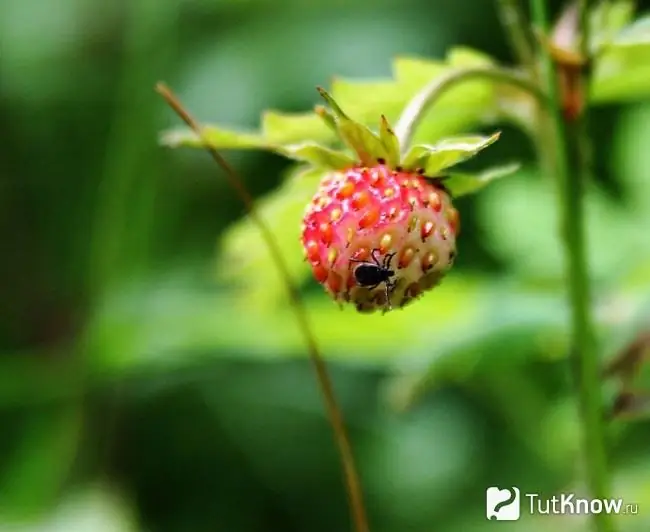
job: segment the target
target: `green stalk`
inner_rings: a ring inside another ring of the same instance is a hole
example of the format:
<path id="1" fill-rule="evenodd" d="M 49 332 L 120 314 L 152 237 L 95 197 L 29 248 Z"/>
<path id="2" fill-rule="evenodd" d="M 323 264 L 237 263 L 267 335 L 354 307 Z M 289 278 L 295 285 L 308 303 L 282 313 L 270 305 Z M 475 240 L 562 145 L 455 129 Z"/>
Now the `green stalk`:
<path id="1" fill-rule="evenodd" d="M 549 147 L 554 153 L 554 172 L 557 177 L 559 186 L 558 197 L 562 221 L 561 230 L 565 251 L 572 324 L 572 340 L 579 366 L 578 391 L 580 405 L 584 456 L 588 490 L 591 498 L 600 499 L 609 498 L 609 481 L 606 460 L 605 438 L 600 385 L 600 367 L 591 314 L 591 296 L 585 247 L 583 189 L 584 165 L 580 152 L 581 139 L 571 140 L 563 118 L 556 67 L 549 51 L 542 48 L 542 81 L 551 103 L 551 120 L 548 137 Z M 545 0 L 530 0 L 533 22 L 542 33 L 549 34 L 550 24 Z M 614 532 L 614 526 L 610 514 L 593 514 L 593 527 L 599 532 Z M 575 125 L 575 130 L 585 134 L 584 124 L 582 116 Z M 586 20 L 587 1 L 580 3 L 582 21 Z"/>
<path id="2" fill-rule="evenodd" d="M 402 150 L 408 149 L 413 135 L 420 122 L 428 110 L 443 94 L 454 86 L 465 82 L 483 78 L 493 83 L 501 83 L 515 86 L 525 91 L 544 104 L 546 99 L 544 94 L 535 84 L 516 72 L 505 69 L 492 67 L 475 67 L 454 70 L 445 75 L 435 78 L 417 94 L 408 104 L 394 127 L 394 131 L 398 139 Z"/>
<path id="3" fill-rule="evenodd" d="M 498 13 L 503 27 L 510 41 L 510 44 L 515 53 L 518 60 L 521 65 L 529 70 L 534 70 L 535 62 L 534 52 L 528 31 L 527 32 L 528 25 L 519 0 L 497 0 Z"/>
<path id="4" fill-rule="evenodd" d="M 203 126 L 192 117 L 173 92 L 163 83 L 157 83 L 156 90 L 170 107 L 196 134 L 202 141 L 205 149 L 225 174 L 229 183 L 243 202 L 250 217 L 257 226 L 283 279 L 301 331 L 305 340 L 323 398 L 340 456 L 353 520 L 356 532 L 370 532 L 364 503 L 361 483 L 341 410 L 336 399 L 332 381 L 315 339 L 304 305 L 284 258 L 271 231 L 260 215 L 253 199 L 244 185 L 240 177 L 220 153 L 212 147 L 204 132 Z"/>

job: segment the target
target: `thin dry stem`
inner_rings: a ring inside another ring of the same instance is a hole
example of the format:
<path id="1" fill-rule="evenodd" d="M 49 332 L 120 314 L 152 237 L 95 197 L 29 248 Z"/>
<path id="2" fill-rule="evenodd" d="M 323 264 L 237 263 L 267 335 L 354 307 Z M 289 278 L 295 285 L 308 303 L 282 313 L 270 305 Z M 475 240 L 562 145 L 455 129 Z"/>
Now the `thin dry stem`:
<path id="1" fill-rule="evenodd" d="M 341 458 L 350 505 L 357 532 L 368 532 L 368 525 L 361 487 L 351 447 L 340 409 L 335 398 L 332 382 L 324 362 L 319 352 L 305 309 L 293 282 L 287 266 L 272 234 L 257 212 L 253 199 L 244 186 L 236 172 L 217 150 L 210 146 L 205 140 L 202 127 L 189 113 L 170 89 L 164 83 L 157 83 L 156 90 L 181 119 L 204 141 L 204 147 L 227 176 L 229 183 L 241 198 L 251 218 L 258 227 L 283 278 L 301 330 L 305 338 L 312 363 L 313 363 Z"/>

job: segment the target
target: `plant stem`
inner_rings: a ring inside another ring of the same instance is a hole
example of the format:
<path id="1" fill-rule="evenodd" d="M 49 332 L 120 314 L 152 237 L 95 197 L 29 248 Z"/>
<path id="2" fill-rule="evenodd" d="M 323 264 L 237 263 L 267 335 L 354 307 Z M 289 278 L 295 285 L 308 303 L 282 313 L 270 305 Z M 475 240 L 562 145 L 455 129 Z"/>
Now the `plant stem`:
<path id="1" fill-rule="evenodd" d="M 282 254 L 272 234 L 257 211 L 253 200 L 234 170 L 218 151 L 211 147 L 204 134 L 202 126 L 190 115 L 178 99 L 166 85 L 159 83 L 155 89 L 179 116 L 202 140 L 205 148 L 226 175 L 230 184 L 243 201 L 251 218 L 258 227 L 283 278 L 301 330 L 304 335 L 334 433 L 342 462 L 351 509 L 357 532 L 369 532 L 359 477 L 356 468 L 351 447 L 340 409 L 336 401 L 332 383 L 325 364 L 320 354 L 304 307 Z"/>
<path id="2" fill-rule="evenodd" d="M 533 71 L 535 60 L 534 51 L 526 29 L 528 25 L 519 0 L 497 0 L 499 17 L 510 41 L 511 46 L 515 53 L 521 65 L 529 70 Z"/>
<path id="3" fill-rule="evenodd" d="M 588 489 L 591 497 L 595 499 L 609 498 L 609 482 L 606 461 L 605 438 L 601 398 L 599 362 L 594 333 L 591 312 L 591 297 L 585 247 L 582 179 L 584 175 L 582 164 L 576 160 L 576 144 L 571 141 L 564 123 L 558 85 L 558 78 L 554 62 L 548 50 L 541 46 L 542 78 L 552 106 L 548 140 L 554 153 L 555 166 L 554 171 L 559 181 L 559 199 L 562 222 L 561 231 L 565 250 L 572 321 L 572 341 L 578 360 L 579 370 L 577 391 L 581 408 L 582 437 Z M 545 0 L 530 0 L 533 21 L 544 35 L 549 33 L 549 19 Z M 592 516 L 595 529 L 600 532 L 612 532 L 614 528 L 610 515 L 603 513 Z M 582 2 L 582 9 L 587 9 L 587 2 Z M 570 146 L 575 153 L 570 153 Z"/>
<path id="4" fill-rule="evenodd" d="M 454 70 L 445 75 L 435 78 L 426 86 L 409 102 L 395 126 L 394 131 L 400 143 L 401 150 L 405 151 L 409 146 L 416 128 L 428 110 L 447 90 L 460 83 L 477 79 L 485 79 L 494 83 L 503 83 L 515 86 L 530 94 L 543 104 L 547 101 L 543 92 L 533 83 L 524 77 L 513 71 L 492 67 L 475 67 Z"/>

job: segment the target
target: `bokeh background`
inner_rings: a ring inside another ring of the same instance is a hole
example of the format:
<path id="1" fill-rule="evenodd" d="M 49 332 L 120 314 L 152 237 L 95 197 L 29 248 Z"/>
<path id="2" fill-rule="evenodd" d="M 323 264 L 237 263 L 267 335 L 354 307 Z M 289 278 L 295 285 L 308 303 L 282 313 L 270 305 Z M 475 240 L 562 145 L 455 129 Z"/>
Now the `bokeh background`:
<path id="1" fill-rule="evenodd" d="M 156 531 L 327 532 L 351 530 L 337 453 L 298 327 L 269 262 L 245 262 L 260 252 L 258 240 L 241 225 L 245 211 L 209 157 L 199 150 L 162 148 L 158 143 L 160 131 L 180 124 L 152 89 L 156 81 L 166 80 L 200 119 L 237 128 L 257 128 L 262 110 L 305 111 L 317 102 L 316 85 L 328 86 L 333 78 L 389 78 L 394 55 L 442 59 L 454 45 L 476 48 L 509 65 L 513 60 L 492 2 L 427 0 L 331 2 L 203 0 L 2 0 L 0 14 L 0 530 L 94 532 Z M 520 129 L 502 123 L 503 139 L 480 156 L 480 166 L 521 160 L 522 171 L 458 202 L 463 224 L 457 266 L 443 285 L 410 308 L 381 317 L 339 310 L 302 271 L 304 297 L 348 423 L 363 482 L 373 532 L 585 529 L 583 520 L 544 516 L 497 524 L 485 520 L 485 488 L 517 485 L 525 492 L 547 494 L 582 490 L 579 433 L 573 401 L 562 266 L 553 182 L 538 172 L 533 143 Z M 588 188 L 588 222 L 596 307 L 603 357 L 612 357 L 650 323 L 650 104 L 638 83 L 632 93 L 603 100 L 593 114 L 596 180 Z M 620 517 L 621 530 L 640 532 L 650 527 L 650 425 L 640 419 L 608 424 L 615 495 L 639 506 L 639 515 Z M 227 154 L 257 198 L 279 190 L 291 163 L 258 150 Z M 275 223 L 278 239 L 297 230 L 299 217 Z M 297 241 L 286 248 L 298 263 L 302 253 Z M 604 383 L 610 403 L 618 388 Z M 225 264 L 231 276 L 218 275 Z"/>

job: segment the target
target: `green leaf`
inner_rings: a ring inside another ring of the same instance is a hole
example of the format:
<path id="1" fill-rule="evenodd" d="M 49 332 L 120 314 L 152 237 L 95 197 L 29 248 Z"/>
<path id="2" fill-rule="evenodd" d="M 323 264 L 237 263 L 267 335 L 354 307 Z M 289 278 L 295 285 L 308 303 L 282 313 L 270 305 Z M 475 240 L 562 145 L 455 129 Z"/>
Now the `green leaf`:
<path id="1" fill-rule="evenodd" d="M 336 138 L 335 133 L 324 123 L 322 118 L 315 112 L 295 113 L 283 113 L 275 111 L 265 111 L 262 116 L 262 137 L 268 144 L 279 145 L 283 145 L 309 141 L 327 143 L 334 141 Z"/>
<path id="2" fill-rule="evenodd" d="M 477 197 L 476 212 L 486 246 L 522 278 L 561 286 L 564 277 L 563 244 L 556 234 L 560 221 L 558 217 L 557 204 L 552 180 L 540 179 L 537 172 L 521 170 L 515 178 L 499 180 Z M 650 253 L 648 245 L 647 225 L 639 222 L 642 212 L 615 204 L 605 193 L 594 186 L 589 186 L 585 192 L 585 221 L 587 249 L 591 278 L 598 283 L 620 283 L 622 274 L 632 268 Z M 632 262 L 625 257 L 635 257 Z"/>
<path id="3" fill-rule="evenodd" d="M 598 104 L 602 103 L 628 101 L 647 98 L 650 94 L 650 16 L 638 20 L 622 31 L 612 43 L 595 59 L 592 82 L 590 86 L 590 98 L 592 102 Z"/>
<path id="4" fill-rule="evenodd" d="M 216 125 L 204 125 L 204 134 L 210 146 L 216 149 L 257 149 L 274 150 L 276 146 L 282 146 L 307 140 L 315 142 L 329 143 L 336 140 L 335 133 L 324 123 L 322 118 L 314 112 L 300 113 L 282 113 L 275 111 L 265 111 L 262 116 L 261 133 L 247 132 L 241 132 L 220 127 Z M 161 144 L 174 148 L 181 147 L 203 148 L 203 142 L 196 133 L 189 128 L 184 127 L 167 130 L 162 133 L 160 139 Z"/>
<path id="5" fill-rule="evenodd" d="M 41 412 L 34 412 L 24 420 L 24 435 L 5 469 L 0 480 L 0 514 L 6 517 L 29 517 L 49 509 L 56 500 L 69 475 L 69 471 L 76 457 L 81 434 L 82 420 L 80 408 L 76 405 L 52 406 L 51 411 Z"/>
<path id="6" fill-rule="evenodd" d="M 480 326 L 459 331 L 455 329 L 456 324 L 451 324 L 445 336 L 433 345 L 424 342 L 414 345 L 411 350 L 412 361 L 398 385 L 400 389 L 394 394 L 401 408 L 407 408 L 425 392 L 447 382 L 462 383 L 479 376 L 485 377 L 490 373 L 509 372 L 511 368 L 542 355 L 549 360 L 566 357 L 568 308 L 561 293 L 548 294 L 528 289 L 520 284 L 507 279 L 493 280 L 485 288 L 473 320 Z M 543 341 L 552 337 L 553 342 Z"/>
<path id="7" fill-rule="evenodd" d="M 393 61 L 392 67 L 395 79 L 402 86 L 409 87 L 414 93 L 436 77 L 440 76 L 447 72 L 449 68 L 443 61 L 411 57 L 404 57 L 398 56 Z"/>
<path id="8" fill-rule="evenodd" d="M 217 279 L 237 288 L 244 299 L 252 301 L 261 308 L 274 305 L 285 296 L 286 288 L 266 244 L 257 226 L 249 217 L 245 217 L 227 230 L 222 237 L 219 255 L 215 263 Z M 305 207 L 310 202 L 326 170 L 316 168 L 308 169 L 294 168 L 281 186 L 256 202 L 258 213 L 269 228 L 286 262 L 292 276 L 299 283 L 309 278 L 311 271 L 304 259 L 300 243 L 301 222 Z"/>
<path id="9" fill-rule="evenodd" d="M 634 1 L 630 0 L 614 0 L 612 1 L 602 1 L 595 5 L 590 14 L 590 47 L 592 51 L 596 53 L 614 41 L 619 33 L 632 19 L 635 10 Z"/>
<path id="10" fill-rule="evenodd" d="M 225 129 L 212 125 L 206 125 L 204 128 L 204 136 L 210 146 L 216 149 L 258 149 L 267 147 L 267 143 L 262 136 L 254 133 L 239 132 Z M 174 148 L 179 147 L 184 147 L 203 148 L 203 140 L 193 131 L 186 127 L 167 130 L 162 133 L 160 139 L 161 144 Z"/>
<path id="11" fill-rule="evenodd" d="M 457 67 L 471 67 L 490 66 L 495 64 L 496 62 L 491 56 L 482 52 L 468 47 L 459 46 L 457 47 L 451 48 L 447 55 L 447 62 L 450 66 Z"/>
<path id="12" fill-rule="evenodd" d="M 338 170 L 351 167 L 356 164 L 355 160 L 348 155 L 342 152 L 333 150 L 314 143 L 306 142 L 305 143 L 280 147 L 275 150 L 287 157 L 298 161 L 307 162 L 316 167 L 321 168 Z"/>
<path id="13" fill-rule="evenodd" d="M 285 288 L 275 275 L 275 266 L 267 259 L 267 263 L 257 264 L 251 270 L 250 263 L 242 265 L 248 273 L 237 276 L 235 285 L 230 284 L 228 292 L 206 290 L 204 286 L 181 284 L 169 273 L 160 279 L 150 279 L 147 285 L 130 285 L 115 291 L 94 316 L 87 331 L 88 344 L 96 355 L 93 359 L 92 379 L 104 381 L 126 372 L 157 371 L 172 372 L 218 358 L 229 357 L 275 360 L 279 358 L 307 356 L 303 336 L 287 298 Z M 340 309 L 320 287 L 304 299 L 316 338 L 325 358 L 370 366 L 395 364 L 395 354 L 415 338 L 423 345 L 435 345 L 438 338 L 459 338 L 480 325 L 483 314 L 485 283 L 479 280 L 451 276 L 419 301 L 400 312 L 368 315 L 358 313 L 351 304 Z M 254 279 L 257 274 L 276 284 L 264 287 Z M 281 292 L 271 303 L 261 289 Z M 32 387 L 24 386 L 24 394 L 34 394 Z M 422 322 L 430 323 L 422 336 Z M 302 266 L 302 253 L 296 253 Z"/>
<path id="14" fill-rule="evenodd" d="M 387 151 L 379 137 L 364 125 L 349 118 L 332 97 L 323 89 L 319 87 L 318 91 L 331 108 L 333 112 L 342 140 L 356 153 L 362 165 L 371 165 L 375 164 L 379 158 L 388 159 L 388 155 Z"/>
<path id="15" fill-rule="evenodd" d="M 497 167 L 486 170 L 477 174 L 461 173 L 450 173 L 444 181 L 445 186 L 455 198 L 466 195 L 476 193 L 492 182 L 496 180 L 516 172 L 522 167 L 519 163 L 513 163 Z"/>
<path id="16" fill-rule="evenodd" d="M 410 170 L 424 169 L 425 175 L 433 177 L 439 175 L 441 171 L 471 158 L 497 140 L 500 135 L 500 131 L 488 137 L 482 136 L 470 136 L 444 139 L 434 145 L 417 145 L 412 147 L 406 155 L 402 163 L 403 169 Z"/>
<path id="17" fill-rule="evenodd" d="M 529 124 L 534 116 L 535 102 L 530 96 L 508 86 L 501 86 L 486 80 L 478 79 L 454 86 L 444 93 L 424 116 L 414 138 L 414 143 L 427 143 L 434 142 L 451 134 L 456 134 L 478 124 L 491 124 L 501 121 Z M 407 57 L 399 57 L 394 60 L 393 69 L 404 100 L 396 117 L 416 94 L 435 79 L 459 68 L 478 66 L 487 66 L 494 64 L 494 60 L 482 53 L 463 47 L 451 49 L 445 62 Z M 526 115 L 522 118 L 518 115 L 522 113 Z M 534 111 L 528 113 L 529 108 Z"/>
<path id="18" fill-rule="evenodd" d="M 617 35 L 614 41 L 613 45 L 619 47 L 644 47 L 650 45 L 650 15 L 647 15 L 636 20 L 631 24 L 622 29 Z"/>
<path id="19" fill-rule="evenodd" d="M 384 115 L 382 115 L 380 125 L 380 138 L 383 144 L 387 154 L 387 164 L 393 168 L 398 167 L 400 160 L 400 148 L 399 141 Z"/>
<path id="20" fill-rule="evenodd" d="M 377 123 L 378 117 L 383 113 L 390 121 L 395 120 L 408 100 L 411 93 L 415 93 L 416 88 L 413 88 L 410 93 L 408 88 L 404 88 L 392 80 L 372 80 L 335 78 L 331 85 L 331 94 L 333 99 L 350 114 L 354 115 L 355 119 L 366 126 L 371 126 Z"/>

